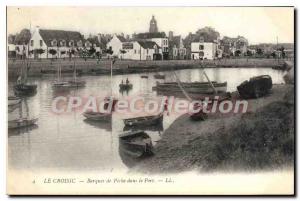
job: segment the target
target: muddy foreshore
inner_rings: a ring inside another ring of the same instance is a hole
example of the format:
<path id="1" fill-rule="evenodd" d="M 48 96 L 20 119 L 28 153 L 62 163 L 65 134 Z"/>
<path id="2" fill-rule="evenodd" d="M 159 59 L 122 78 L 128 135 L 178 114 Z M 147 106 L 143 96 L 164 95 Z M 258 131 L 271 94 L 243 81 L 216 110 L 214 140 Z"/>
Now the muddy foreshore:
<path id="1" fill-rule="evenodd" d="M 168 173 L 192 170 L 207 171 L 224 171 L 244 170 L 248 171 L 272 169 L 286 166 L 290 167 L 293 165 L 294 155 L 294 89 L 293 85 L 273 85 L 272 93 L 266 97 L 248 100 L 248 112 L 243 114 L 232 114 L 224 116 L 211 113 L 205 121 L 191 121 L 188 115 L 183 115 L 176 120 L 164 133 L 155 146 L 153 156 L 144 159 L 130 170 L 133 171 L 148 173 Z"/>
<path id="2" fill-rule="evenodd" d="M 59 65 L 61 68 L 62 74 L 72 74 L 75 65 L 78 74 L 85 75 L 106 75 L 110 74 L 110 60 L 104 60 L 88 59 L 86 60 L 78 58 L 76 59 L 63 59 L 55 60 L 48 59 L 26 60 L 28 61 L 20 60 L 8 60 L 8 78 L 16 78 L 20 73 L 22 68 L 27 64 L 30 66 L 28 73 L 28 77 L 39 77 L 46 76 L 50 74 L 55 74 Z M 113 65 L 113 75 L 121 74 L 142 73 L 173 70 L 186 69 L 201 68 L 200 61 L 196 60 L 174 60 L 152 61 L 118 60 Z M 210 60 L 205 60 L 203 64 L 204 68 L 256 68 L 260 67 L 279 68 L 283 66 L 284 62 L 272 59 L 244 59 L 232 59 Z"/>

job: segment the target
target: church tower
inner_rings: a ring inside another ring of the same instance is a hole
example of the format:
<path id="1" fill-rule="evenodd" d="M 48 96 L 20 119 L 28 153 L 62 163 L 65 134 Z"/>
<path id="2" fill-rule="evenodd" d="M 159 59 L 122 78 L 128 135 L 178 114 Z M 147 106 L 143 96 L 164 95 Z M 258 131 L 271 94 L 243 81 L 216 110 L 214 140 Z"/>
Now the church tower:
<path id="1" fill-rule="evenodd" d="M 158 32 L 157 23 L 155 18 L 154 17 L 153 15 L 152 18 L 150 22 L 150 26 L 149 31 L 150 33 L 154 33 Z"/>

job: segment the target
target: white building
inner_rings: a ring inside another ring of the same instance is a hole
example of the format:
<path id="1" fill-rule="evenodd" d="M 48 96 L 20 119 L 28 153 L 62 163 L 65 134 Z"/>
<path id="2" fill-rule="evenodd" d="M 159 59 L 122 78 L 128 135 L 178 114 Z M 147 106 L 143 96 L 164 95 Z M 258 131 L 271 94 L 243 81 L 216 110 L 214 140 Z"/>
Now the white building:
<path id="1" fill-rule="evenodd" d="M 133 41 L 131 42 L 126 42 L 122 44 L 121 54 L 119 56 L 120 59 L 140 60 L 156 60 L 158 56 L 160 58 L 162 53 L 162 49 L 156 43 L 152 41 Z"/>
<path id="2" fill-rule="evenodd" d="M 119 36 L 115 34 L 111 40 L 107 43 L 106 48 L 106 49 L 111 50 L 113 51 L 112 55 L 118 57 L 119 59 L 121 54 L 120 50 L 121 51 L 123 47 L 122 46 L 123 43 L 127 41 L 126 40 L 123 36 Z"/>
<path id="3" fill-rule="evenodd" d="M 203 59 L 207 59 L 212 60 L 216 58 L 218 54 L 217 51 L 218 53 L 217 43 L 211 42 L 192 42 L 191 45 L 191 59 L 194 60 Z"/>
<path id="4" fill-rule="evenodd" d="M 85 41 L 82 35 L 78 32 L 72 31 L 57 30 L 53 30 L 39 29 L 38 26 L 33 33 L 31 38 L 29 42 L 29 58 L 59 58 L 70 57 L 74 56 L 73 53 L 78 53 L 82 49 L 84 49 L 84 43 Z"/>

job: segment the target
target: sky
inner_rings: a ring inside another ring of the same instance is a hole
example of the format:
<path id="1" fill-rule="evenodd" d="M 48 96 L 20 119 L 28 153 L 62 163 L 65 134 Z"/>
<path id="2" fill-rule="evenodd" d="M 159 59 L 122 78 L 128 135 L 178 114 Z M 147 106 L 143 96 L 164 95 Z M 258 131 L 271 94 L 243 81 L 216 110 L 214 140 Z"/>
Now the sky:
<path id="1" fill-rule="evenodd" d="M 119 33 L 130 34 L 144 32 L 148 32 L 150 20 L 153 14 L 157 21 L 159 31 L 163 31 L 167 33 L 172 30 L 175 35 L 181 35 L 184 37 L 190 32 L 195 33 L 198 29 L 206 26 L 210 26 L 214 28 L 223 36 L 235 37 L 239 35 L 246 37 L 250 44 L 267 43 L 276 43 L 278 38 L 278 43 L 294 43 L 294 8 L 290 7 L 51 7 L 7 7 L 7 34 L 14 34 L 25 28 L 31 28 L 33 31 L 36 26 L 46 29 L 57 29 L 79 31 L 85 35 L 103 33 Z"/>

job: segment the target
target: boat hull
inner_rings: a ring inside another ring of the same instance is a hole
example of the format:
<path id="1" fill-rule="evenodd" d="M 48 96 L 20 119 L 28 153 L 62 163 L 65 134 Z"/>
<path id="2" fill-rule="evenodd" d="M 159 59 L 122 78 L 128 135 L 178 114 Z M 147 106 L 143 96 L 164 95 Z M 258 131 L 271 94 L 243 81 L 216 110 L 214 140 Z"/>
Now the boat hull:
<path id="1" fill-rule="evenodd" d="M 111 114 L 107 113 L 93 112 L 87 112 L 83 113 L 83 116 L 86 117 L 87 120 L 98 121 L 111 121 Z"/>
<path id="2" fill-rule="evenodd" d="M 160 113 L 160 114 L 152 116 L 142 117 L 133 118 L 125 119 L 123 120 L 125 125 L 125 126 L 129 127 L 136 126 L 149 126 L 154 125 L 161 124 L 163 120 L 163 113 Z"/>
<path id="3" fill-rule="evenodd" d="M 227 82 L 221 83 L 217 83 L 213 82 L 214 89 L 213 89 L 209 83 L 199 83 L 196 82 L 192 83 L 181 83 L 182 86 L 187 93 L 206 94 L 213 94 L 216 90 L 217 93 L 225 93 L 227 90 Z M 165 91 L 172 92 L 180 92 L 182 91 L 180 87 L 179 87 L 177 83 L 157 83 L 157 85 L 154 89 L 159 92 Z"/>
<path id="4" fill-rule="evenodd" d="M 32 119 L 22 118 L 24 119 L 20 119 L 8 121 L 8 129 L 14 129 L 26 127 L 34 125 L 37 121 L 39 119 L 35 118 L 37 119 Z"/>
<path id="5" fill-rule="evenodd" d="M 37 91 L 37 85 L 22 84 L 18 84 L 13 87 L 15 95 L 18 96 L 27 96 L 34 95 Z"/>

